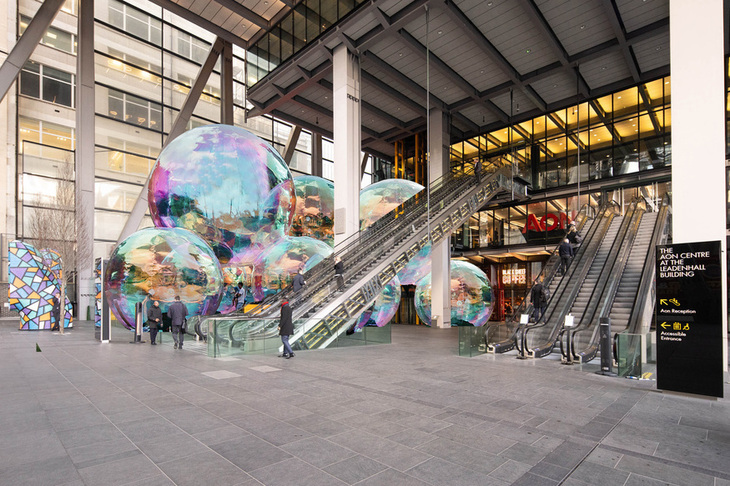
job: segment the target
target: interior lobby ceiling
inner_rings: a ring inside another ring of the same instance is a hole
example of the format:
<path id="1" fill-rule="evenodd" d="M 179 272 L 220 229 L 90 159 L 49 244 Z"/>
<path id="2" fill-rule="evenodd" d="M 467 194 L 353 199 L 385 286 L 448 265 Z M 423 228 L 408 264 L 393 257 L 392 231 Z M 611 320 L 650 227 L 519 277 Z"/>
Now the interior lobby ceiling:
<path id="1" fill-rule="evenodd" d="M 426 103 L 428 91 L 431 107 L 439 107 L 451 115 L 453 140 L 461 140 L 488 131 L 669 74 L 669 0 L 399 0 L 369 0 L 249 89 L 247 98 L 255 107 L 249 115 L 270 114 L 332 138 L 332 50 L 342 42 L 361 57 L 361 115 L 363 131 L 363 150 L 392 158 L 394 141 L 426 129 Z M 191 20 L 243 48 L 253 44 L 301 1 L 295 0 L 153 0 L 160 5 Z M 426 65 L 427 43 L 429 54 L 429 80 Z"/>

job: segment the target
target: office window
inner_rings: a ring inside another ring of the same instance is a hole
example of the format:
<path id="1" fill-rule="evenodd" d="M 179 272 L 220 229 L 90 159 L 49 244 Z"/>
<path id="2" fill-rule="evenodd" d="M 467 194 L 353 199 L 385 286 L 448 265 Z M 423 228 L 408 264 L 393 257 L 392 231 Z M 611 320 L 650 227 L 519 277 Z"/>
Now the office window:
<path id="1" fill-rule="evenodd" d="M 203 64 L 206 59 L 211 46 L 210 44 L 179 30 L 175 30 L 175 34 L 177 38 L 176 49 L 177 53 L 184 57 L 200 64 Z"/>
<path id="2" fill-rule="evenodd" d="M 160 20 L 130 6 L 122 3 L 117 0 L 110 0 L 109 5 L 109 20 L 111 24 L 133 35 L 159 46 L 161 42 L 162 25 Z"/>
<path id="3" fill-rule="evenodd" d="M 118 90 L 108 89 L 108 98 L 109 116 L 115 119 L 136 125 L 156 130 L 160 130 L 162 116 L 161 105 L 127 93 Z"/>
<path id="4" fill-rule="evenodd" d="M 52 26 L 49 27 L 41 40 L 41 44 L 61 50 L 70 53 L 75 54 L 76 50 L 75 35 Z M 19 32 L 22 35 L 29 24 L 31 20 L 31 18 L 24 15 L 20 15 Z"/>
<path id="5" fill-rule="evenodd" d="M 47 66 L 42 65 L 34 61 L 28 61 L 21 72 L 20 79 L 20 90 L 21 94 L 46 101 L 66 106 L 73 107 L 73 75 L 69 73 Z"/>

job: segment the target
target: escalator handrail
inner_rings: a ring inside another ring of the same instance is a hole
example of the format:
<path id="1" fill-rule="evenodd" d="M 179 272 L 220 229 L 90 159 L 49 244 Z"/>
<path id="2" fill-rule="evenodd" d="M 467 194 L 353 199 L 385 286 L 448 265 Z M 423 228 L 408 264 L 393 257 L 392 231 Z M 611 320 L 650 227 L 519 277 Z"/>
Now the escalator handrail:
<path id="1" fill-rule="evenodd" d="M 657 245 L 665 236 L 670 225 L 668 224 L 671 212 L 671 197 L 668 195 L 664 195 L 662 202 L 647 253 L 639 284 L 627 327 L 625 332 L 632 333 L 637 333 L 640 322 L 640 316 L 643 315 L 644 309 L 649 303 L 646 297 L 652 284 L 654 283 L 656 262 L 655 259 Z M 654 305 L 653 301 L 650 305 Z"/>
<path id="2" fill-rule="evenodd" d="M 564 316 L 568 314 L 579 291 L 581 285 L 590 269 L 591 264 L 607 232 L 614 217 L 621 210 L 616 202 L 613 206 L 609 204 L 606 210 L 608 221 L 602 229 L 596 228 L 589 242 L 581 245 L 579 252 L 581 258 L 575 258 L 568 275 L 564 275 L 561 281 L 562 289 L 560 293 L 560 300 L 565 299 L 559 309 L 553 309 L 543 323 L 526 329 L 525 334 L 534 329 L 548 327 L 548 323 L 552 325 L 552 330 L 547 340 L 529 349 L 531 355 L 540 357 L 549 353 L 554 345 L 557 334 L 563 325 Z M 589 262 L 583 258 L 587 249 L 594 241 L 598 244 Z M 581 270 L 576 280 L 576 273 L 580 264 Z M 600 230 L 600 235 L 597 241 L 596 236 Z M 557 314 L 557 319 L 551 319 Z M 561 305 L 559 300 L 556 305 Z"/>
<path id="3" fill-rule="evenodd" d="M 600 318 L 605 316 L 609 312 L 619 284 L 641 221 L 640 215 L 645 213 L 647 205 L 646 198 L 639 196 L 630 202 L 631 214 L 627 214 L 622 224 L 624 235 L 619 231 L 609 253 L 609 258 L 613 261 L 607 260 L 602 271 L 598 281 L 603 283 L 595 287 L 588 302 L 598 302 L 589 314 L 585 313 L 578 327 L 572 330 L 572 334 L 569 339 L 575 347 L 576 335 L 591 329 L 593 333 L 586 348 L 577 352 L 573 352 L 573 357 L 584 362 L 590 361 L 597 354 L 598 346 L 596 338 L 598 333 Z M 604 273 L 608 276 L 603 278 Z"/>
<path id="4" fill-rule="evenodd" d="M 337 245 L 333 254 L 302 275 L 312 285 L 325 274 L 329 274 L 334 264 L 335 257 L 340 255 L 346 268 L 352 271 L 352 259 L 346 255 L 357 245 L 376 243 L 383 240 L 382 236 L 395 225 L 400 224 L 404 221 L 404 217 L 398 218 L 399 214 L 407 214 L 408 209 L 417 203 L 418 197 L 423 191 L 421 191 L 383 216 L 371 226 L 352 235 Z M 282 298 L 291 299 L 294 294 L 291 284 L 278 292 L 267 297 L 256 307 L 248 311 L 247 315 L 258 315 Z M 433 192 L 438 193 L 451 182 L 461 177 L 456 177 L 457 171 L 451 171 L 433 182 L 431 186 Z"/>
<path id="5" fill-rule="evenodd" d="M 591 244 L 599 228 L 602 226 L 604 218 L 613 211 L 615 212 L 618 205 L 612 201 L 603 205 L 599 209 L 598 214 L 591 226 L 576 255 L 569 271 L 562 277 L 551 298 L 545 311 L 539 320 L 532 325 L 526 326 L 521 329 L 522 334 L 521 340 L 526 343 L 529 331 L 543 328 L 547 326 L 554 311 L 549 304 L 553 302 L 558 305 L 569 283 L 571 278 L 568 274 L 572 275 L 584 255 L 586 250 Z M 556 267 L 550 278 L 555 275 Z"/>
<path id="6" fill-rule="evenodd" d="M 528 304 L 528 297 L 531 294 L 532 286 L 526 293 L 520 305 L 505 323 L 513 323 L 514 329 L 507 338 L 497 342 L 486 344 L 490 352 L 505 352 L 515 348 L 516 336 L 522 329 L 519 323 L 520 315 L 525 314 L 532 315 L 533 305 L 530 298 Z M 558 243 L 551 253 L 546 263 L 541 270 L 535 280 L 542 279 L 543 286 L 549 286 L 559 267 L 560 263 L 558 256 Z M 588 214 L 593 208 L 588 204 L 584 204 L 576 217 L 574 221 L 578 221 L 577 231 L 580 232 L 584 227 L 587 220 L 589 219 Z M 549 301 L 546 305 L 547 306 L 554 296 L 552 294 Z M 600 209 L 596 212 L 601 213 Z"/>

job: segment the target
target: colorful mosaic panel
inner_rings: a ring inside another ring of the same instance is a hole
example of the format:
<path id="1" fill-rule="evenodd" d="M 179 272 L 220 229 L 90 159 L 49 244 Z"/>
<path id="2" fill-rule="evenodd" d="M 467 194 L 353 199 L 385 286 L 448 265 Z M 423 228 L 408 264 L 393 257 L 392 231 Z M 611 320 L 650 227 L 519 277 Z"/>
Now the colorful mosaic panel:
<path id="1" fill-rule="evenodd" d="M 101 317 L 102 295 L 102 259 L 98 257 L 95 261 L 94 277 L 95 285 L 95 291 L 94 322 L 96 327 L 101 327 Z"/>
<path id="2" fill-rule="evenodd" d="M 8 248 L 9 270 L 8 280 L 9 284 L 8 296 L 11 308 L 19 312 L 21 317 L 20 330 L 29 330 L 51 329 L 55 323 L 52 311 L 55 297 L 60 291 L 59 281 L 55 275 L 61 275 L 60 258 L 56 252 L 47 250 L 38 251 L 31 245 L 18 241 L 11 241 Z M 64 328 L 72 327 L 72 307 L 70 301 L 66 297 L 64 319 Z M 51 266 L 46 266 L 45 259 Z"/>

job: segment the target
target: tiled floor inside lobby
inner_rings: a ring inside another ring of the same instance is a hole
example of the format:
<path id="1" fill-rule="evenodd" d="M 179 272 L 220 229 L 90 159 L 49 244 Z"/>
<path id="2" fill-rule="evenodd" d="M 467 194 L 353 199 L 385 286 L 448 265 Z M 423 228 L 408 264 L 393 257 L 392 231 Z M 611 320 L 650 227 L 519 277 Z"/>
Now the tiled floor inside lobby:
<path id="1" fill-rule="evenodd" d="M 18 332 L 15 321 L 2 320 L 0 326 L 0 485 L 348 485 L 643 485 L 730 485 L 730 399 L 712 400 L 655 392 L 653 382 L 608 378 L 551 360 L 520 361 L 508 356 L 457 357 L 457 332 L 404 326 L 393 328 L 393 344 L 298 353 L 291 361 L 271 356 L 213 359 L 193 350 L 128 343 L 131 335 L 115 328 L 111 345 L 96 343 L 92 324 L 82 322 L 64 335 L 47 332 Z"/>

